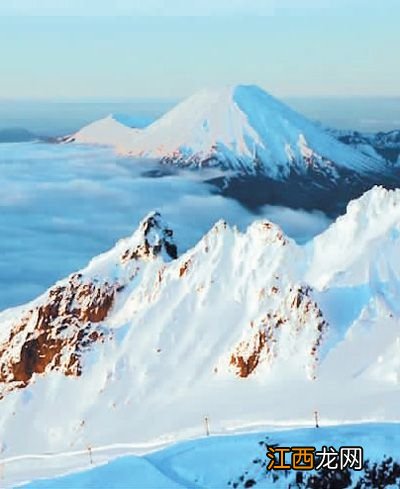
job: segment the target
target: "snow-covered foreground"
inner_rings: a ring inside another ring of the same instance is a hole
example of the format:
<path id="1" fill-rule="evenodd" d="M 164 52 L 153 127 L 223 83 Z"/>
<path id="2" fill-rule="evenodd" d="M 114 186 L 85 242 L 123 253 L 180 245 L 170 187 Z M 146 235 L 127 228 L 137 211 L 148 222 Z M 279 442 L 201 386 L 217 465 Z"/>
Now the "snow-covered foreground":
<path id="1" fill-rule="evenodd" d="M 87 267 L 63 280 L 30 304 L 0 314 L 1 376 L 1 433 L 3 457 L 82 449 L 115 443 L 154 444 L 197 436 L 203 432 L 203 417 L 209 415 L 217 432 L 253 425 L 307 423 L 317 409 L 325 422 L 398 420 L 399 339 L 399 260 L 400 192 L 375 188 L 348 206 L 348 211 L 325 232 L 301 246 L 283 234 L 279 227 L 267 221 L 255 221 L 243 232 L 220 221 L 194 246 L 181 255 L 175 245 L 173 232 L 156 213 L 147 217 L 132 236 L 119 242 L 110 251 L 93 259 Z"/>
<path id="2" fill-rule="evenodd" d="M 364 461 L 381 463 L 383 459 L 391 456 L 395 460 L 400 460 L 400 424 L 367 424 L 356 425 L 326 426 L 318 429 L 312 428 L 288 429 L 282 430 L 274 428 L 255 433 L 215 436 L 182 442 L 151 453 L 114 459 L 118 454 L 118 449 L 113 447 L 92 452 L 91 460 L 88 452 L 75 455 L 62 455 L 35 460 L 27 458 L 18 462 L 6 462 L 3 466 L 3 480 L 5 485 L 18 484 L 26 478 L 34 479 L 47 478 L 23 486 L 27 489 L 160 489 L 173 489 L 178 488 L 193 489 L 230 488 L 235 487 L 273 487 L 286 488 L 296 478 L 293 470 L 286 476 L 281 471 L 279 480 L 273 483 L 272 473 L 268 474 L 261 462 L 266 461 L 265 446 L 258 443 L 264 441 L 268 444 L 278 444 L 285 447 L 300 446 L 313 446 L 320 450 L 322 446 L 332 446 L 337 449 L 341 446 L 361 446 L 364 450 Z M 366 473 L 351 471 L 352 485 Z M 140 453 L 140 449 L 126 446 L 125 453 Z M 53 478 L 58 474 L 75 472 L 63 477 Z M 107 457 L 112 460 L 102 465 Z"/>

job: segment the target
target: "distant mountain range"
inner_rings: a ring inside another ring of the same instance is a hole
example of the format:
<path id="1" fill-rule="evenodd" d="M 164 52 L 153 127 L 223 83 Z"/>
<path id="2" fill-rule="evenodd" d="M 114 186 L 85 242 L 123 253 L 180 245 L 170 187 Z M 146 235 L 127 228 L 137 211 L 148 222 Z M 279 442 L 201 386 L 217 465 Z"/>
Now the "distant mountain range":
<path id="1" fill-rule="evenodd" d="M 0 143 L 13 142 L 25 142 L 39 139 L 38 136 L 27 130 L 22 128 L 6 128 L 4 129 L 0 129 Z"/>
<path id="2" fill-rule="evenodd" d="M 394 164 L 400 165 L 400 130 L 395 130 L 387 132 L 380 132 L 373 134 L 365 134 L 355 131 L 331 130 L 331 133 L 342 142 L 349 145 L 370 156 L 377 158 L 381 157 Z"/>

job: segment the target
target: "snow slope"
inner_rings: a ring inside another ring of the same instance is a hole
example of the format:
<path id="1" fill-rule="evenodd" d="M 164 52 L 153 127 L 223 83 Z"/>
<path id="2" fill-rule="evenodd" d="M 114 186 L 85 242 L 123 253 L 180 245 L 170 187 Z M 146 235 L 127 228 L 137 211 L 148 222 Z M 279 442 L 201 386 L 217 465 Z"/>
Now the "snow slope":
<path id="1" fill-rule="evenodd" d="M 306 280 L 321 287 L 332 281 L 341 285 L 358 285 L 368 282 L 372 283 L 394 280 L 400 272 L 400 268 L 396 259 L 398 240 L 400 235 L 399 208 L 400 190 L 388 191 L 381 187 L 376 187 L 358 199 L 349 203 L 346 214 L 338 218 L 325 232 L 314 238 L 312 243 L 313 251 L 313 256 Z M 337 242 L 339 238 L 345 252 L 338 253 Z"/>
<path id="2" fill-rule="evenodd" d="M 276 443 L 284 447 L 299 446 L 313 446 L 320 450 L 323 445 L 338 448 L 342 446 L 362 446 L 364 450 L 364 460 L 378 464 L 391 455 L 397 462 L 400 457 L 400 424 L 388 424 L 366 424 L 322 427 L 318 429 L 309 428 L 282 430 L 269 430 L 265 432 L 232 436 L 217 436 L 179 443 L 173 446 L 141 457 L 127 456 L 94 468 L 90 466 L 87 454 L 83 454 L 77 465 L 81 472 L 58 478 L 33 482 L 23 487 L 27 489 L 86 489 L 95 487 L 99 489 L 125 488 L 134 489 L 150 489 L 201 488 L 216 489 L 233 487 L 234 482 L 238 488 L 249 487 L 263 488 L 274 487 L 285 488 L 294 483 L 296 472 L 292 471 L 285 476 L 282 472 L 275 473 L 279 479 L 273 483 L 272 473 L 268 474 L 261 464 L 267 462 L 264 443 Z M 352 471 L 351 475 L 353 484 L 367 474 Z M 93 464 L 101 464 L 100 454 L 93 453 Z M 60 456 L 58 472 L 62 472 L 62 456 Z M 252 487 L 247 481 L 254 481 Z"/>
<path id="3" fill-rule="evenodd" d="M 77 134 L 76 140 L 83 142 L 105 142 L 114 146 L 121 152 L 137 157 L 155 159 L 187 166 L 205 166 L 216 165 L 245 174 L 255 175 L 260 173 L 275 179 L 283 179 L 294 173 L 304 174 L 311 170 L 321 172 L 330 178 L 337 177 L 338 169 L 346 169 L 363 174 L 382 170 L 382 161 L 367 156 L 340 142 L 318 126 L 294 111 L 256 86 L 240 85 L 221 89 L 204 90 L 188 98 L 142 131 L 131 132 L 123 130 L 110 121 L 100 122 Z"/>
<path id="4" fill-rule="evenodd" d="M 399 288 L 400 190 L 388 191 L 377 187 L 349 205 L 347 213 L 319 236 L 302 246 L 287 238 L 276 224 L 261 220 L 252 223 L 244 233 L 220 220 L 195 246 L 179 256 L 173 232 L 157 213 L 147 216 L 132 236 L 119 242 L 112 250 L 94 259 L 88 267 L 62 281 L 29 305 L 3 312 L 0 316 L 0 381 L 1 395 L 0 437 L 4 459 L 19 454 L 83 450 L 115 443 L 158 444 L 204 433 L 204 416 L 209 416 L 214 432 L 237 428 L 280 423 L 308 424 L 316 408 L 325 422 L 398 419 L 399 343 L 400 310 L 397 299 Z"/>

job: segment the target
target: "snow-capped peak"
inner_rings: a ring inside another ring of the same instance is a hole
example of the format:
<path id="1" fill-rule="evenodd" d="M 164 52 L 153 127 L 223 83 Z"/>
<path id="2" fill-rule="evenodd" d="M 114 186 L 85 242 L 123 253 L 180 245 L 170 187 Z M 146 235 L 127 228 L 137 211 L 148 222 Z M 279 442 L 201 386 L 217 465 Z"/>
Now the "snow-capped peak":
<path id="1" fill-rule="evenodd" d="M 62 142 L 68 143 L 73 142 L 77 143 L 101 145 L 114 147 L 118 151 L 122 151 L 131 141 L 140 130 L 140 129 L 131 127 L 121 122 L 120 121 L 121 117 L 110 114 L 109 115 L 85 126 L 74 134 L 62 139 Z"/>
<path id="2" fill-rule="evenodd" d="M 257 86 L 238 85 L 217 89 L 202 90 L 185 100 L 132 139 L 130 145 L 126 148 L 132 155 L 197 166 L 216 165 L 246 173 L 254 174 L 261 173 L 278 178 L 286 177 L 292 172 L 306 172 L 308 168 L 320 167 L 330 174 L 334 174 L 332 164 L 360 172 L 367 172 L 376 169 L 376 161 L 339 142 L 313 123 L 273 97 Z"/>
<path id="3" fill-rule="evenodd" d="M 114 281 L 125 282 L 130 273 L 129 271 L 132 266 L 136 269 L 138 261 L 147 261 L 155 258 L 159 256 L 166 262 L 177 258 L 178 254 L 178 250 L 173 237 L 173 232 L 164 221 L 159 212 L 154 212 L 149 213 L 140 223 L 137 229 L 131 237 L 120 240 L 111 250 L 98 256 L 91 261 L 83 273 L 90 277 L 106 277 Z"/>

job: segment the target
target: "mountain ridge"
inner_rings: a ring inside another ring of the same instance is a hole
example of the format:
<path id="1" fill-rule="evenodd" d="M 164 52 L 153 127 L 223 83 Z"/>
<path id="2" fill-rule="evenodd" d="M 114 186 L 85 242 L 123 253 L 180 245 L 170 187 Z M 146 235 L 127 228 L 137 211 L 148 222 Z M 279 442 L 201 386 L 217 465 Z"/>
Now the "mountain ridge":
<path id="1" fill-rule="evenodd" d="M 90 262 L 87 267 L 61 281 L 32 303 L 0 314 L 1 385 L 5 422 L 0 428 L 1 437 L 9 448 L 6 454 L 54 450 L 90 443 L 106 444 L 111 440 L 142 442 L 154 441 L 167 433 L 190 433 L 206 413 L 211 413 L 214 424 L 222 429 L 234 421 L 243 426 L 265 419 L 265 411 L 272 420 L 304 420 L 321 404 L 328 419 L 359 419 L 361 407 L 363 415 L 373 418 L 383 415 L 375 401 L 377 392 L 389 397 L 400 376 L 395 359 L 400 310 L 393 298 L 399 286 L 397 261 L 400 221 L 400 192 L 374 188 L 361 199 L 350 204 L 346 215 L 311 242 L 300 246 L 284 235 L 278 226 L 266 220 L 255 221 L 244 233 L 219 220 L 193 248 L 180 255 L 177 248 L 179 240 L 156 212 L 147 216 L 133 235 Z M 332 253 L 342 253 L 355 228 L 354 219 L 362 228 L 365 215 L 369 220 L 361 245 L 348 250 L 347 258 L 332 260 Z M 363 402 L 344 414 L 343 407 L 353 400 L 355 386 L 363 395 Z M 292 397 L 293 389 L 301 395 L 295 410 L 281 407 Z M 35 425 L 26 425 L 26 403 L 36 419 Z M 21 429 L 30 436 L 23 446 L 16 441 Z M 394 417 L 395 405 L 388 401 L 385 416 Z M 333 383 L 341 388 L 343 397 L 334 399 Z M 45 433 L 39 426 L 45 421 L 49 428 Z M 38 345 L 36 356 L 31 353 L 33 344 Z M 64 421 L 60 424 L 59 411 L 64 412 Z"/>

